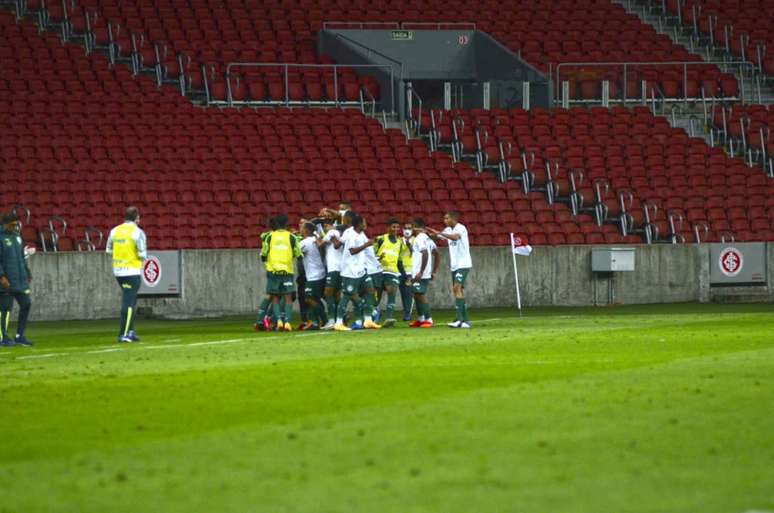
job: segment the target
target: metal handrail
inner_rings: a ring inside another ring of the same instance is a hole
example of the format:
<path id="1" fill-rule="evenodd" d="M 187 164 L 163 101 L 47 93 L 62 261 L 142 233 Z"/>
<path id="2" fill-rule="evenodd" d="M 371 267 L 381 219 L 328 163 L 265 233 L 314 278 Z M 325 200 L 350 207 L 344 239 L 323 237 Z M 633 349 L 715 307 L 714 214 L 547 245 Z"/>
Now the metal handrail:
<path id="1" fill-rule="evenodd" d="M 412 111 L 413 97 L 418 101 L 418 115 L 416 121 L 416 135 L 421 136 L 422 108 L 423 102 L 421 98 L 414 90 L 410 81 L 406 90 L 408 115 L 407 118 L 412 120 Z"/>
<path id="2" fill-rule="evenodd" d="M 680 61 L 646 62 L 620 61 L 622 62 L 566 62 L 557 64 L 555 70 L 556 98 L 560 97 L 561 72 L 563 68 L 584 66 L 595 67 L 606 67 L 610 68 L 621 67 L 623 71 L 624 83 L 622 89 L 622 102 L 625 103 L 629 100 L 626 95 L 626 79 L 630 69 L 646 67 L 679 66 L 683 66 L 683 96 L 680 98 L 665 98 L 665 101 L 687 101 L 690 99 L 687 95 L 687 85 L 688 81 L 687 72 L 689 67 L 702 66 L 711 66 L 724 67 L 735 66 L 741 69 L 746 68 L 752 73 L 754 70 L 754 64 L 746 61 Z M 742 80 L 740 86 L 740 99 L 744 102 L 746 96 Z M 631 99 L 637 101 L 640 99 Z"/>
<path id="3" fill-rule="evenodd" d="M 358 28 L 362 30 L 370 26 L 388 29 L 391 25 L 395 29 L 402 29 L 408 26 L 423 26 L 436 27 L 436 30 L 442 30 L 440 26 L 464 26 L 473 27 L 469 30 L 477 30 L 475 22 L 426 22 L 388 21 L 380 22 L 366 21 L 362 22 L 354 21 L 324 21 L 322 29 L 337 28 L 341 27 L 332 27 L 332 25 L 350 25 Z"/>
<path id="4" fill-rule="evenodd" d="M 376 117 L 376 102 L 375 98 L 366 88 L 361 86 L 359 91 L 361 107 L 361 111 L 365 116 L 365 102 L 366 96 L 369 101 L 370 99 L 371 111 L 371 117 Z"/>
<path id="5" fill-rule="evenodd" d="M 29 224 L 31 217 L 31 212 L 28 208 L 21 204 L 16 204 L 11 208 L 11 213 L 15 214 L 19 219 L 23 218 L 19 215 L 19 211 L 23 212 L 24 214 L 22 224 Z"/>
<path id="6" fill-rule="evenodd" d="M 48 223 L 49 229 L 59 235 L 59 233 L 55 228 L 55 223 L 58 222 L 62 227 L 62 231 L 61 235 L 65 235 L 67 232 L 68 225 L 66 220 L 62 217 L 56 215 L 49 218 Z"/>
<path id="7" fill-rule="evenodd" d="M 90 243 L 96 247 L 100 247 L 102 244 L 104 239 L 104 235 L 102 231 L 97 228 L 93 226 L 88 226 L 84 232 L 85 240 Z M 96 234 L 96 241 L 92 240 L 92 234 Z"/>
<path id="8" fill-rule="evenodd" d="M 227 94 L 226 102 L 232 107 L 234 103 L 231 87 L 230 75 L 233 68 L 247 68 L 251 67 L 256 68 L 267 67 L 284 69 L 285 103 L 286 107 L 290 105 L 289 92 L 289 79 L 288 75 L 290 68 L 315 68 L 332 69 L 334 73 L 335 104 L 339 105 L 338 69 L 343 68 L 372 69 L 389 69 L 390 73 L 390 84 L 392 105 L 395 106 L 394 75 L 392 65 L 382 64 L 309 64 L 301 63 L 237 62 L 232 62 L 227 65 L 225 75 Z M 209 91 L 209 84 L 206 76 L 203 76 L 206 90 Z"/>
<path id="9" fill-rule="evenodd" d="M 80 252 L 92 252 L 96 251 L 95 244 L 90 241 L 86 239 L 82 239 L 77 241 L 77 245 L 76 249 Z"/>
<path id="10" fill-rule="evenodd" d="M 396 21 L 373 22 L 373 21 L 358 22 L 354 21 L 324 21 L 323 24 L 323 29 L 327 29 L 331 28 L 330 25 L 350 25 L 362 29 L 366 27 L 371 26 L 388 27 L 392 25 L 394 29 L 400 29 L 400 22 Z"/>
<path id="11" fill-rule="evenodd" d="M 469 28 L 466 30 L 476 30 L 476 22 L 401 22 L 400 28 L 405 29 L 419 27 L 434 27 L 435 30 L 448 30 L 441 27 L 443 26 L 460 26 L 460 31 L 464 25 Z M 417 30 L 427 30 L 425 29 L 421 28 Z"/>

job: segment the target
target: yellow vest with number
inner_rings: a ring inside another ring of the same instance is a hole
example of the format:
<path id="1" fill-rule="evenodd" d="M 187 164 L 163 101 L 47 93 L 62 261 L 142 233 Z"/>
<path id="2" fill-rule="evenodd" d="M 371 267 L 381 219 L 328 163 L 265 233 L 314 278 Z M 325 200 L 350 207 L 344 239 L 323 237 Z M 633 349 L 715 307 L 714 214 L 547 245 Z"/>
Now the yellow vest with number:
<path id="1" fill-rule="evenodd" d="M 112 252 L 114 269 L 128 269 L 141 270 L 143 262 L 138 255 L 136 243 L 134 236 L 136 232 L 139 228 L 134 223 L 125 223 L 115 228 L 113 235 L 113 250 Z"/>
<path id="2" fill-rule="evenodd" d="M 394 243 L 390 241 L 389 235 L 384 235 L 381 237 L 382 241 L 376 254 L 385 272 L 393 274 L 399 274 L 398 263 L 401 258 L 401 253 L 404 252 L 405 245 L 401 237 L 397 237 Z"/>
<path id="3" fill-rule="evenodd" d="M 276 273 L 293 274 L 294 270 L 294 250 L 292 242 L 292 236 L 290 232 L 283 230 L 279 230 L 271 233 L 266 263 L 266 268 L 268 272 Z"/>

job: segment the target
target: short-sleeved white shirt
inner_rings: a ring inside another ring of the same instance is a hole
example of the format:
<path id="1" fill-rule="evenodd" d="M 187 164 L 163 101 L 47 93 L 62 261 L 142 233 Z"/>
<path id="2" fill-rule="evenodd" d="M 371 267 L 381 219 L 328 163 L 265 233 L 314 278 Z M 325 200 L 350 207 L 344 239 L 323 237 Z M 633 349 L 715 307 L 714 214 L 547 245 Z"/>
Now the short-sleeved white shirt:
<path id="1" fill-rule="evenodd" d="M 368 240 L 365 233 L 358 233 L 354 230 L 350 231 L 345 231 L 342 241 L 344 250 L 341 262 L 341 268 L 340 273 L 342 277 L 351 278 L 360 278 L 366 274 L 365 253 L 364 251 L 354 255 L 351 253 L 351 249 L 361 246 Z"/>
<path id="2" fill-rule="evenodd" d="M 323 239 L 326 244 L 326 251 L 325 258 L 327 270 L 329 272 L 339 272 L 343 253 L 343 245 L 336 249 L 333 244 L 332 239 L 334 237 L 341 240 L 341 235 L 339 231 L 335 229 L 330 229 L 325 235 Z"/>
<path id="3" fill-rule="evenodd" d="M 383 272 L 383 268 L 381 264 L 376 256 L 373 246 L 364 249 L 365 257 L 366 270 L 369 275 L 381 273 Z"/>
<path id="4" fill-rule="evenodd" d="M 432 250 L 434 249 L 435 245 L 426 233 L 419 233 L 416 236 L 412 245 L 412 276 L 416 276 L 420 272 L 422 264 L 422 251 L 427 251 L 428 255 L 427 264 L 420 279 L 431 279 L 432 275 L 432 257 L 433 259 Z"/>
<path id="5" fill-rule="evenodd" d="M 467 269 L 472 268 L 472 259 L 471 259 L 468 233 L 466 227 L 458 222 L 453 228 L 447 227 L 443 230 L 442 234 L 447 235 L 452 234 L 456 234 L 461 237 L 456 241 L 448 240 L 451 272 L 460 269 Z"/>
<path id="6" fill-rule="evenodd" d="M 303 262 L 306 280 L 309 281 L 317 281 L 325 279 L 326 273 L 326 269 L 321 256 L 319 249 L 316 244 L 316 237 L 307 237 L 301 241 L 300 245 L 303 256 Z"/>

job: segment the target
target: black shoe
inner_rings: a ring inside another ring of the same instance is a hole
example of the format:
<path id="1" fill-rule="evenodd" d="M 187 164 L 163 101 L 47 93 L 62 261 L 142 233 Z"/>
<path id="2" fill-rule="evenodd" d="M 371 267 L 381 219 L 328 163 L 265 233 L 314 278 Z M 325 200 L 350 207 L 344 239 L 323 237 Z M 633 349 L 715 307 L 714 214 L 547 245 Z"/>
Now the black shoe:
<path id="1" fill-rule="evenodd" d="M 7 347 L 11 347 L 15 345 L 13 340 L 11 339 L 4 339 L 0 340 L 0 346 Z"/>
<path id="2" fill-rule="evenodd" d="M 140 339 L 136 334 L 134 330 L 130 330 L 127 335 L 128 338 L 133 342 L 140 342 Z"/>
<path id="3" fill-rule="evenodd" d="M 26 346 L 28 347 L 33 345 L 33 343 L 25 337 L 22 335 L 18 335 L 17 333 L 16 337 L 13 342 L 16 345 Z"/>

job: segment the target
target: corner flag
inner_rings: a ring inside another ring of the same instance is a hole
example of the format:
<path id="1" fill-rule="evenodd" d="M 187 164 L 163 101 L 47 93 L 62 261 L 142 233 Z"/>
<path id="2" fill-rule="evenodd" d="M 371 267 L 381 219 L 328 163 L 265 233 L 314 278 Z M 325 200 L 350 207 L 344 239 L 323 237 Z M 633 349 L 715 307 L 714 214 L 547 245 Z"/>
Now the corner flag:
<path id="1" fill-rule="evenodd" d="M 517 236 L 512 233 L 510 234 L 511 242 L 511 249 L 517 298 L 517 305 L 520 317 L 522 314 L 522 309 L 517 264 L 515 255 L 528 256 L 532 253 L 532 248 L 523 237 Z"/>
<path id="2" fill-rule="evenodd" d="M 525 256 L 529 256 L 532 252 L 532 248 L 527 242 L 526 238 L 512 234 L 511 235 L 511 240 L 512 250 L 515 255 Z"/>

